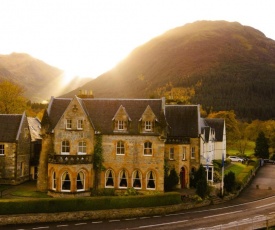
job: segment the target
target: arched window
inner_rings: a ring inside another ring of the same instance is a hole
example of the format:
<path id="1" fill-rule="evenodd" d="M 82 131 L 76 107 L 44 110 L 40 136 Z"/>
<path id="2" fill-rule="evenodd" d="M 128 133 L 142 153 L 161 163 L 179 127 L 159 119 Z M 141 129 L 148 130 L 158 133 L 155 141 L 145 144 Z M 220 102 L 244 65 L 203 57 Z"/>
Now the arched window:
<path id="1" fill-rule="evenodd" d="M 144 143 L 144 155 L 152 155 L 152 143 L 148 141 Z"/>
<path id="2" fill-rule="evenodd" d="M 106 171 L 105 178 L 105 187 L 114 187 L 114 174 L 113 170 L 110 169 Z"/>
<path id="3" fill-rule="evenodd" d="M 133 172 L 132 180 L 132 184 L 135 189 L 141 189 L 142 187 L 142 173 L 141 175 L 140 171 L 136 170 Z"/>
<path id="4" fill-rule="evenodd" d="M 78 153 L 79 155 L 84 154 L 86 154 L 86 142 L 84 141 L 80 141 L 78 144 Z"/>
<path id="5" fill-rule="evenodd" d="M 61 191 L 68 192 L 72 191 L 71 190 L 71 183 L 70 176 L 68 172 L 64 172 L 66 173 L 63 173 L 61 180 Z"/>
<path id="6" fill-rule="evenodd" d="M 61 154 L 66 154 L 64 155 L 70 154 L 70 142 L 66 140 L 64 141 L 62 141 L 61 152 Z"/>
<path id="7" fill-rule="evenodd" d="M 118 141 L 116 145 L 116 154 L 120 155 L 124 155 L 125 153 L 124 142 L 122 141 Z"/>
<path id="8" fill-rule="evenodd" d="M 56 174 L 54 171 L 52 174 L 52 189 L 55 190 L 56 190 Z"/>
<path id="9" fill-rule="evenodd" d="M 146 176 L 147 181 L 146 185 L 147 189 L 154 189 L 152 190 L 156 189 L 156 180 L 155 173 L 153 171 L 149 171 L 147 174 L 147 178 Z"/>
<path id="10" fill-rule="evenodd" d="M 126 171 L 125 170 L 121 170 L 123 171 L 120 171 L 119 176 L 119 187 L 122 188 L 127 188 L 128 182 L 128 175 Z"/>
<path id="11" fill-rule="evenodd" d="M 77 179 L 76 181 L 77 185 L 76 188 L 77 186 L 77 191 L 84 191 L 85 189 L 85 176 L 84 172 L 80 171 L 77 175 Z"/>

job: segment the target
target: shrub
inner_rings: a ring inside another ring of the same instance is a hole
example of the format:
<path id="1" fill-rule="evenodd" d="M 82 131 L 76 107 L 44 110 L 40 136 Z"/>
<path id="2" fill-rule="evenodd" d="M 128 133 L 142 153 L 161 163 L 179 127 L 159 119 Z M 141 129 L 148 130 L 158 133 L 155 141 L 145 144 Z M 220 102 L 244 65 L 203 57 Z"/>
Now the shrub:
<path id="1" fill-rule="evenodd" d="M 234 173 L 231 171 L 229 171 L 224 177 L 224 188 L 225 188 L 227 192 L 231 192 L 234 191 L 235 187 L 235 182 L 236 184 L 235 177 L 235 173 Z"/>
<path id="2" fill-rule="evenodd" d="M 181 197 L 179 193 L 165 193 L 165 194 L 142 196 L 133 196 L 93 197 L 67 198 L 55 198 L 33 199 L 18 199 L 0 200 L 0 215 L 16 214 L 35 213 L 45 213 L 66 212 L 87 211 L 100 210 L 117 209 L 128 208 L 151 207 L 159 206 L 172 205 L 181 203 Z"/>

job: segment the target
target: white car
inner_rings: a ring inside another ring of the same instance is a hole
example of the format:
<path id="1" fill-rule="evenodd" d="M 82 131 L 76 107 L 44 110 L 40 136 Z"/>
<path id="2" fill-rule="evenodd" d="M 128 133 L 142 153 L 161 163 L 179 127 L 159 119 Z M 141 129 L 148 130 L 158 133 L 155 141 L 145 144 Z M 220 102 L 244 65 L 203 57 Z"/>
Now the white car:
<path id="1" fill-rule="evenodd" d="M 229 156 L 228 158 L 233 162 L 242 162 L 245 160 L 241 158 L 236 156 Z"/>

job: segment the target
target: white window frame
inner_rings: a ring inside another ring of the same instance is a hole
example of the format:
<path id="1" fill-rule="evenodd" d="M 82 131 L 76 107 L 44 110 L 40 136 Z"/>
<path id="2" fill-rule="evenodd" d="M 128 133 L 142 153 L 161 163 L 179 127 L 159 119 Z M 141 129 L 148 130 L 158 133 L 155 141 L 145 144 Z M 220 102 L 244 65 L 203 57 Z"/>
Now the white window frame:
<path id="1" fill-rule="evenodd" d="M 191 159 L 195 159 L 195 151 L 196 153 L 195 149 L 196 150 L 194 146 L 192 147 L 191 148 Z"/>
<path id="2" fill-rule="evenodd" d="M 66 123 L 64 124 L 66 124 L 66 128 L 67 130 L 71 130 L 72 128 L 72 119 L 66 119 Z"/>
<path id="3" fill-rule="evenodd" d="M 116 154 L 119 155 L 125 155 L 125 143 L 122 141 L 118 141 L 116 144 Z"/>
<path id="4" fill-rule="evenodd" d="M 174 160 L 175 158 L 175 156 L 174 151 L 175 151 L 174 147 L 170 147 L 169 150 L 169 158 L 170 160 Z"/>
<path id="5" fill-rule="evenodd" d="M 184 145 L 183 149 L 182 158 L 182 160 L 186 160 L 186 155 L 187 149 Z"/>
<path id="6" fill-rule="evenodd" d="M 70 141 L 66 140 L 63 140 L 61 143 L 61 155 L 69 155 L 70 153 L 70 145 Z M 63 148 L 67 149 L 68 147 L 69 152 L 65 151 L 67 152 L 63 152 Z M 68 145 L 63 145 L 63 141 L 64 143 L 68 143 L 69 145 L 67 146 Z"/>
<path id="7" fill-rule="evenodd" d="M 142 189 L 142 175 L 140 171 L 139 170 L 135 170 L 132 175 L 132 185 L 134 189 Z M 140 187 L 136 186 L 135 185 L 135 180 L 139 180 L 140 182 Z M 138 179 L 137 177 L 138 174 Z"/>
<path id="8" fill-rule="evenodd" d="M 77 174 L 76 181 L 76 185 L 77 192 L 84 191 L 85 191 L 85 180 L 86 176 L 84 172 L 83 171 L 79 171 Z M 84 188 L 79 189 L 77 188 L 78 186 L 77 187 L 78 182 L 82 183 L 82 187 Z M 83 175 L 83 178 L 81 179 L 80 173 L 81 174 Z M 80 176 L 80 180 L 79 181 L 78 176 Z"/>
<path id="9" fill-rule="evenodd" d="M 145 131 L 152 131 L 152 121 L 148 121 L 148 120 L 144 122 L 144 125 Z"/>
<path id="10" fill-rule="evenodd" d="M 56 190 L 57 185 L 56 187 L 57 184 L 56 183 L 56 174 L 55 170 L 52 174 L 52 190 Z"/>
<path id="11" fill-rule="evenodd" d="M 83 130 L 83 119 L 79 119 L 78 121 L 77 119 L 77 130 Z"/>
<path id="12" fill-rule="evenodd" d="M 118 120 L 117 123 L 117 129 L 120 131 L 125 130 L 125 122 L 122 120 Z"/>
<path id="13" fill-rule="evenodd" d="M 118 184 L 119 188 L 126 189 L 127 189 L 128 185 L 128 175 L 127 171 L 123 169 L 123 171 L 122 169 L 119 173 Z M 125 185 L 121 185 L 122 181 L 122 180 L 126 180 L 126 184 Z M 125 176 L 125 178 L 122 177 Z"/>
<path id="14" fill-rule="evenodd" d="M 153 154 L 153 146 L 152 142 L 148 141 L 146 141 L 146 143 L 145 141 L 143 145 L 144 147 L 144 152 L 143 150 L 144 156 L 152 156 Z"/>
<path id="15" fill-rule="evenodd" d="M 61 191 L 64 192 L 71 192 L 72 182 L 71 183 L 71 178 L 70 174 L 66 171 L 62 174 L 61 179 Z M 67 181 L 69 181 L 70 187 L 70 189 L 63 189 L 63 183 L 69 182 Z M 67 180 L 66 179 L 66 175 L 70 176 L 69 177 L 69 180 Z M 65 179 L 64 177 L 65 175 Z"/>
<path id="16" fill-rule="evenodd" d="M 0 156 L 4 156 L 5 154 L 5 145 L 4 144 L 0 144 Z"/>
<path id="17" fill-rule="evenodd" d="M 78 155 L 86 155 L 87 153 L 87 145 L 85 141 L 80 141 L 78 144 Z"/>
<path id="18" fill-rule="evenodd" d="M 115 178 L 114 180 L 115 175 L 113 170 L 112 169 L 108 169 L 105 174 L 105 188 L 114 188 L 115 184 L 114 185 Z M 111 179 L 113 183 L 113 185 L 107 185 L 107 181 L 110 179 Z M 109 176 L 111 172 L 111 177 L 109 177 Z"/>
<path id="19" fill-rule="evenodd" d="M 146 189 L 149 190 L 156 190 L 156 177 L 155 172 L 151 171 L 149 171 L 148 173 L 147 171 L 146 178 Z M 148 187 L 148 184 L 151 182 L 149 181 L 153 181 L 154 185 L 153 189 L 152 187 Z M 153 179 L 150 179 L 150 177 L 152 174 Z"/>

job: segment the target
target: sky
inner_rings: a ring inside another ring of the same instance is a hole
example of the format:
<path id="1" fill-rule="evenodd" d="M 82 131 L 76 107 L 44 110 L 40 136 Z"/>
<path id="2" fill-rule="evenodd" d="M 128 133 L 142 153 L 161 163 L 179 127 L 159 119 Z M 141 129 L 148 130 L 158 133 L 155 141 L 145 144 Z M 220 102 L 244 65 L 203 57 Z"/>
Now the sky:
<path id="1" fill-rule="evenodd" d="M 64 71 L 68 79 L 74 76 L 95 78 L 112 68 L 129 55 L 132 50 L 171 29 L 200 20 L 217 20 L 236 21 L 244 25 L 250 26 L 261 31 L 268 37 L 275 40 L 275 15 L 274 11 L 275 5 L 275 0 L 157 0 L 0 0 L 0 54 L 21 53 L 26 53 Z"/>

